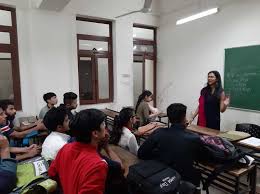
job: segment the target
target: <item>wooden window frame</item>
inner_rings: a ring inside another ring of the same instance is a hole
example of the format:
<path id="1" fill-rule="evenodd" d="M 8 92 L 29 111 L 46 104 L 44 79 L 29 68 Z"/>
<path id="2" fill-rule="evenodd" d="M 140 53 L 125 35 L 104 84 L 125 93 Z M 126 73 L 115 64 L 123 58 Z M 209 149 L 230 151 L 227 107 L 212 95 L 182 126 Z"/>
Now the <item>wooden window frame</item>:
<path id="1" fill-rule="evenodd" d="M 82 105 L 95 104 L 104 103 L 108 103 L 113 102 L 114 95 L 113 64 L 113 47 L 112 26 L 112 21 L 108 21 L 95 19 L 88 18 L 80 16 L 77 16 L 76 19 L 78 21 L 94 22 L 95 23 L 108 24 L 109 26 L 109 37 L 104 36 L 100 36 L 81 34 L 77 34 L 77 40 L 78 62 L 78 68 L 79 66 L 80 57 L 94 57 L 94 61 L 92 65 L 92 72 L 94 73 L 94 77 L 95 77 L 93 90 L 94 96 L 93 94 L 94 98 L 93 100 L 89 100 L 81 99 L 80 97 L 80 104 Z M 99 93 L 98 78 L 97 59 L 100 58 L 106 58 L 108 59 L 108 63 L 109 91 L 109 98 L 105 99 L 99 99 Z M 107 42 L 108 44 L 108 51 L 102 51 L 84 50 L 80 50 L 79 47 L 79 40 L 87 40 L 98 41 Z M 81 85 L 80 81 L 78 80 L 80 85 Z M 81 91 L 78 92 L 81 94 Z"/>
<path id="2" fill-rule="evenodd" d="M 141 24 L 134 24 L 133 27 L 137 28 L 148 29 L 153 30 L 154 34 L 154 39 L 152 40 L 148 40 L 144 39 L 136 38 L 133 39 L 133 45 L 152 45 L 154 50 L 153 49 L 153 53 L 148 52 L 134 51 L 133 54 L 135 56 L 143 56 L 143 62 L 142 60 L 143 66 L 143 82 L 142 84 L 144 89 L 145 87 L 145 59 L 153 60 L 154 62 L 154 81 L 153 86 L 154 84 L 153 93 L 153 94 L 155 98 L 153 99 L 154 101 L 154 106 L 156 106 L 156 104 L 157 98 L 156 100 L 157 92 L 156 90 L 157 86 L 157 46 L 157 28 L 152 26 L 148 26 Z M 133 61 L 136 62 L 142 62 L 140 61 Z"/>
<path id="3" fill-rule="evenodd" d="M 0 10 L 9 11 L 10 11 L 11 14 L 12 26 L 10 26 L 0 25 L 0 32 L 8 32 L 10 35 L 10 44 L 1 44 L 0 42 L 0 52 L 3 53 L 9 53 L 11 54 L 12 72 L 13 86 L 14 100 L 14 104 L 17 110 L 22 110 L 21 93 L 20 79 L 19 60 L 18 46 L 17 29 L 16 10 L 15 8 L 0 5 Z"/>

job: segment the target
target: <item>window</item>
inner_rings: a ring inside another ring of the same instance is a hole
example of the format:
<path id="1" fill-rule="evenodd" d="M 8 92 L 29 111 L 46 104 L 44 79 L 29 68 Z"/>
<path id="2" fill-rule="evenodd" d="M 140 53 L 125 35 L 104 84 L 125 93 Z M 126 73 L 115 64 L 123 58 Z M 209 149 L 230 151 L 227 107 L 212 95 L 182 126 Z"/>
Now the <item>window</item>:
<path id="1" fill-rule="evenodd" d="M 18 52 L 17 32 L 16 19 L 16 10 L 13 8 L 2 6 L 0 6 L 0 99 L 9 99 L 14 100 L 15 105 L 18 110 L 21 110 L 22 107 L 21 104 L 20 77 L 19 69 Z"/>
<path id="2" fill-rule="evenodd" d="M 156 28 L 137 24 L 134 24 L 133 29 L 133 55 L 134 53 L 133 59 L 134 59 L 133 63 L 134 77 L 133 76 L 134 81 L 133 85 L 134 93 L 134 104 L 136 104 L 138 97 L 142 92 L 144 90 L 150 90 L 154 95 L 154 106 L 156 106 L 156 60 L 157 56 L 156 49 Z"/>
<path id="3" fill-rule="evenodd" d="M 109 102 L 113 102 L 113 74 L 112 31 L 112 22 L 108 21 L 95 20 L 81 17 L 77 17 L 77 32 L 78 54 L 78 62 L 79 84 L 80 104 L 92 104 Z"/>

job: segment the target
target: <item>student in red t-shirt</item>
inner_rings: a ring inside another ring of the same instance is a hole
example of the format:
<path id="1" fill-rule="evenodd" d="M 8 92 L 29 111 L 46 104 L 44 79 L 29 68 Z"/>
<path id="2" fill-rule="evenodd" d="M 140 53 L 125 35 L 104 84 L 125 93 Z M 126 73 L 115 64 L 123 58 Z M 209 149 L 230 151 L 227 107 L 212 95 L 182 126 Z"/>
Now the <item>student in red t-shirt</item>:
<path id="1" fill-rule="evenodd" d="M 48 172 L 49 176 L 53 178 L 59 182 L 61 186 L 62 190 L 64 194 L 103 194 L 104 190 L 108 167 L 106 162 L 100 156 L 97 152 L 97 148 L 99 143 L 105 138 L 105 117 L 104 113 L 98 110 L 94 109 L 87 109 L 79 112 L 71 122 L 70 124 L 70 128 L 73 132 L 76 138 L 76 142 L 70 143 L 65 145 L 58 153 L 55 160 L 52 163 L 50 167 Z"/>

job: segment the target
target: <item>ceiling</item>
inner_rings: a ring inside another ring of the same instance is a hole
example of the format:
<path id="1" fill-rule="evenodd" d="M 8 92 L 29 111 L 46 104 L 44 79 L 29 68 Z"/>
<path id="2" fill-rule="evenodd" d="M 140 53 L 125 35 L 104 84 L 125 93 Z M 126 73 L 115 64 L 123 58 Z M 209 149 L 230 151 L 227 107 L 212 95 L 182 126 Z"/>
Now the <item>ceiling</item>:
<path id="1" fill-rule="evenodd" d="M 216 6 L 220 7 L 232 1 L 236 1 L 234 0 L 154 0 L 156 1 L 160 1 L 159 5 L 159 9 L 160 15 L 170 14 L 180 12 L 184 10 L 192 8 L 196 8 L 202 10 L 209 8 L 213 8 L 211 7 Z"/>
<path id="2" fill-rule="evenodd" d="M 39 8 L 43 9 L 60 11 L 65 8 L 72 8 L 75 10 L 79 9 L 80 10 L 93 10 L 102 9 L 100 10 L 108 9 L 112 11 L 115 16 L 126 13 L 132 11 L 141 9 L 143 5 L 144 0 L 30 0 L 37 3 Z M 220 7 L 230 2 L 236 0 L 153 0 L 152 9 L 152 14 L 159 16 L 176 13 L 181 12 L 185 10 L 202 10 L 216 6 Z"/>

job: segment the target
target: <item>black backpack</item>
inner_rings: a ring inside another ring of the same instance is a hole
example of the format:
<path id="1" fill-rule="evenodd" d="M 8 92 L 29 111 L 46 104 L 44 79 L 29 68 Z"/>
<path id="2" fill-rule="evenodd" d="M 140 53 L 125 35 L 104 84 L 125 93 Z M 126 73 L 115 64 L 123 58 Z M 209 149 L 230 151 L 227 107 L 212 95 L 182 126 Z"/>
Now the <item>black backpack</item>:
<path id="1" fill-rule="evenodd" d="M 204 136 L 200 136 L 200 138 L 203 144 L 205 152 L 206 152 L 205 155 L 208 161 L 212 161 L 215 163 L 221 164 L 229 162 L 235 160 L 244 156 L 245 155 L 241 155 L 242 152 L 238 149 L 230 142 L 227 139 L 216 136 L 210 136 L 202 135 Z"/>
<path id="2" fill-rule="evenodd" d="M 130 166 L 129 171 L 127 178 L 128 186 L 129 184 L 129 189 L 131 193 L 146 194 L 175 194 L 179 193 L 180 188 L 186 191 L 184 193 L 194 193 L 196 187 L 190 183 L 185 183 L 181 184 L 181 177 L 178 172 L 166 165 L 160 162 L 153 160 L 146 160 L 148 161 L 143 161 L 137 164 Z"/>
<path id="3" fill-rule="evenodd" d="M 205 153 L 203 159 L 205 161 L 215 164 L 216 166 L 213 172 L 211 173 L 203 184 L 203 189 L 207 191 L 208 194 L 208 188 L 213 180 L 221 173 L 232 169 L 235 167 L 241 167 L 245 166 L 249 164 L 249 161 L 247 157 L 246 158 L 246 153 L 237 148 L 230 142 L 227 139 L 216 136 L 209 136 L 203 135 L 205 136 L 200 136 L 204 149 Z M 245 163 L 243 164 L 239 162 L 240 159 L 244 159 Z"/>

